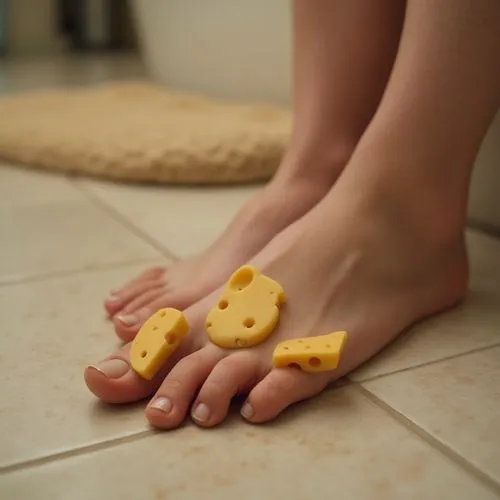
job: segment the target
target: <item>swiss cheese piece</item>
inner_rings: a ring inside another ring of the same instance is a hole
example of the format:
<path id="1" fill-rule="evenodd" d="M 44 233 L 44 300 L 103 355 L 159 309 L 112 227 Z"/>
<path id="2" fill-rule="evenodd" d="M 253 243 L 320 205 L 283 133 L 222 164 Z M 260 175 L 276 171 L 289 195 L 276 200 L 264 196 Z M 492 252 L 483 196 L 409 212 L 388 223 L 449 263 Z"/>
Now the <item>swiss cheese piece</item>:
<path id="1" fill-rule="evenodd" d="M 132 343 L 130 350 L 130 360 L 132 368 L 143 378 L 149 380 L 153 378 L 161 367 L 177 348 L 182 340 L 189 331 L 190 327 L 182 312 L 172 308 L 165 308 L 159 310 L 148 319 L 140 329 Z"/>
<path id="2" fill-rule="evenodd" d="M 285 295 L 282 286 L 270 278 L 260 273 L 256 268 L 246 265 L 235 271 L 227 283 L 217 303 L 208 314 L 206 320 L 206 329 L 211 342 L 223 348 L 248 348 L 261 343 L 270 335 L 275 328 L 279 320 L 279 305 L 285 302 Z"/>
<path id="3" fill-rule="evenodd" d="M 273 366 L 277 368 L 288 367 L 294 367 L 299 368 L 306 372 L 320 372 L 333 370 L 337 368 L 347 337 L 347 332 L 341 331 L 320 336 L 286 340 L 278 344 L 275 349 L 273 355 Z"/>

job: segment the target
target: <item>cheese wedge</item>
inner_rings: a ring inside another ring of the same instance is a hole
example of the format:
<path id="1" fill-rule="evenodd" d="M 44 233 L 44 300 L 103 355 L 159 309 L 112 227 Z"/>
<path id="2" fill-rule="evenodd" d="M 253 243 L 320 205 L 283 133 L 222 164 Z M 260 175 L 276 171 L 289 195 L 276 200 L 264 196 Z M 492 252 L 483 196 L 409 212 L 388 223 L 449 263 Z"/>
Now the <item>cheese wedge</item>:
<path id="1" fill-rule="evenodd" d="M 274 350 L 272 361 L 275 368 L 289 367 L 294 367 L 302 369 L 303 371 L 313 373 L 333 370 L 337 368 L 347 337 L 347 332 L 340 331 L 321 336 L 311 337 L 299 339 L 292 339 L 284 341 L 278 344 Z"/>
<path id="2" fill-rule="evenodd" d="M 147 320 L 140 329 L 132 343 L 130 350 L 130 360 L 132 368 L 143 378 L 148 380 L 152 379 L 167 360 L 177 348 L 190 329 L 189 325 L 182 312 L 172 308 L 166 308 L 158 311 Z"/>

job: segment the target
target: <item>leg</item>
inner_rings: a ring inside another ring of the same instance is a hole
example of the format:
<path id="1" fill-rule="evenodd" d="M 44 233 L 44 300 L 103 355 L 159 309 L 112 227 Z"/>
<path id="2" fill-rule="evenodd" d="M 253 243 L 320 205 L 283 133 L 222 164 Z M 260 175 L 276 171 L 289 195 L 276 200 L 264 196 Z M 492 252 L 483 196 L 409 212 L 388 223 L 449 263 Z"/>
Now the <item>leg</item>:
<path id="1" fill-rule="evenodd" d="M 278 233 L 310 210 L 326 193 L 337 178 L 374 113 L 382 94 L 396 54 L 404 12 L 404 0 L 384 0 L 375 4 L 370 0 L 354 0 L 347 2 L 340 0 L 296 0 L 294 10 L 294 108 L 295 124 L 289 149 L 276 176 L 270 184 L 244 207 L 224 233 L 210 248 L 198 257 L 177 263 L 168 269 L 151 269 L 113 294 L 106 302 L 108 313 L 114 317 L 117 332 L 125 341 L 133 338 L 141 323 L 159 308 L 169 306 L 183 309 L 213 290 L 237 267 L 257 253 Z"/>
<path id="2" fill-rule="evenodd" d="M 464 296 L 467 285 L 467 261 L 463 237 L 464 217 L 470 173 L 482 139 L 500 103 L 500 68 L 496 56 L 500 51 L 500 3 L 496 0 L 410 0 L 400 51 L 386 92 L 376 115 L 338 182 L 315 208 L 273 240 L 251 263 L 282 283 L 288 296 L 288 310 L 281 318 L 279 328 L 268 341 L 252 349 L 227 352 L 209 343 L 202 331 L 206 313 L 219 297 L 219 290 L 186 310 L 194 331 L 176 359 L 151 384 L 140 380 L 127 366 L 127 348 L 114 355 L 123 370 L 119 373 L 88 368 L 85 375 L 90 389 L 105 400 L 129 402 L 157 391 L 146 410 L 147 418 L 156 426 L 170 428 L 180 424 L 191 406 L 192 418 L 202 426 L 214 426 L 225 418 L 231 398 L 239 392 L 249 393 L 241 414 L 251 422 L 269 421 L 291 404 L 319 393 L 329 382 L 353 370 L 414 322 L 456 304 Z M 312 376 L 291 368 L 271 370 L 270 357 L 276 343 L 285 338 L 321 334 L 345 328 L 350 336 L 338 371 Z"/>

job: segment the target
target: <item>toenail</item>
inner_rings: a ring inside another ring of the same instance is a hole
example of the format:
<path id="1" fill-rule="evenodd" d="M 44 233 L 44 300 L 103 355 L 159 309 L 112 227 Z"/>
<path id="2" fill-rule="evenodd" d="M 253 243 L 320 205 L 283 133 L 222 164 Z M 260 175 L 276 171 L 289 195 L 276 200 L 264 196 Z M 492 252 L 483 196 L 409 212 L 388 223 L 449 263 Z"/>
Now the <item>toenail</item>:
<path id="1" fill-rule="evenodd" d="M 121 298 L 119 296 L 115 295 L 110 295 L 107 300 L 110 303 L 117 303 L 121 301 Z"/>
<path id="2" fill-rule="evenodd" d="M 241 410 L 241 414 L 244 418 L 249 419 L 251 419 L 254 415 L 255 412 L 254 411 L 253 407 L 250 403 L 246 402 L 243 406 Z"/>
<path id="3" fill-rule="evenodd" d="M 203 422 L 207 421 L 210 415 L 210 411 L 209 407 L 205 404 L 203 403 L 199 403 L 195 408 L 192 413 L 193 418 L 199 422 Z"/>
<path id="4" fill-rule="evenodd" d="M 170 399 L 165 397 L 158 397 L 150 404 L 150 408 L 152 408 L 163 412 L 164 413 L 169 413 L 172 409 L 172 403 Z"/>
<path id="5" fill-rule="evenodd" d="M 130 326 L 135 325 L 138 321 L 138 317 L 135 315 L 122 315 L 120 314 L 116 316 L 116 319 L 120 321 L 123 325 Z"/>
<path id="6" fill-rule="evenodd" d="M 96 365 L 92 365 L 89 367 L 96 369 L 108 378 L 117 379 L 125 375 L 130 369 L 129 365 L 126 361 L 119 359 L 113 359 L 107 360 L 101 362 Z"/>

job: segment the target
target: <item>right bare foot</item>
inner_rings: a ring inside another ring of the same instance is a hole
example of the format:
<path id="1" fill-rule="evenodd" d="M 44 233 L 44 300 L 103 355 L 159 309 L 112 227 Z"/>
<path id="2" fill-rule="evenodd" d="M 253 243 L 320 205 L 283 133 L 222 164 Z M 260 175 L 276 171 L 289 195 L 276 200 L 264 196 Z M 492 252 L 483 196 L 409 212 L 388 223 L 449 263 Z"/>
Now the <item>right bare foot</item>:
<path id="1" fill-rule="evenodd" d="M 281 284 L 286 291 L 287 305 L 283 308 L 277 328 L 265 342 L 247 349 L 223 349 L 213 344 L 207 336 L 205 326 L 208 311 L 219 302 L 222 290 L 215 291 L 183 312 L 192 328 L 190 333 L 152 381 L 143 379 L 130 369 L 129 344 L 99 363 L 88 367 L 84 376 L 89 389 L 101 399 L 114 403 L 133 402 L 157 393 L 146 409 L 146 416 L 155 427 L 175 428 L 183 422 L 190 409 L 195 423 L 209 428 L 224 421 L 234 395 L 248 395 L 241 414 L 252 423 L 265 422 L 274 418 L 291 404 L 318 394 L 331 382 L 350 372 L 378 352 L 401 332 L 419 320 L 453 306 L 463 298 L 467 288 L 468 265 L 462 231 L 454 222 L 458 207 L 445 190 L 435 201 L 430 196 L 423 208 L 420 202 L 422 192 L 430 192 L 429 185 L 401 193 L 397 180 L 389 190 L 385 184 L 354 185 L 341 180 L 330 194 L 303 218 L 280 233 L 250 263 Z M 273 368 L 270 360 L 277 343 L 289 339 L 320 335 L 336 330 L 347 330 L 349 338 L 338 369 L 325 373 L 308 374 L 291 367 Z M 357 199 L 352 195 L 354 188 L 359 195 Z"/>
<path id="2" fill-rule="evenodd" d="M 105 302 L 105 308 L 114 321 L 116 333 L 124 342 L 133 339 L 143 322 L 157 310 L 164 307 L 173 307 L 183 310 L 199 300 L 222 284 L 236 268 L 249 260 L 267 245 L 277 234 L 304 215 L 324 197 L 340 173 L 348 158 L 345 155 L 345 161 L 331 160 L 331 154 L 328 160 L 310 160 L 311 169 L 300 168 L 297 161 L 284 159 L 283 166 L 278 176 L 243 207 L 226 230 L 214 244 L 198 256 L 177 262 L 167 268 L 157 267 L 147 270 L 121 288 L 113 291 Z M 324 174 L 318 175 L 318 170 Z"/>

